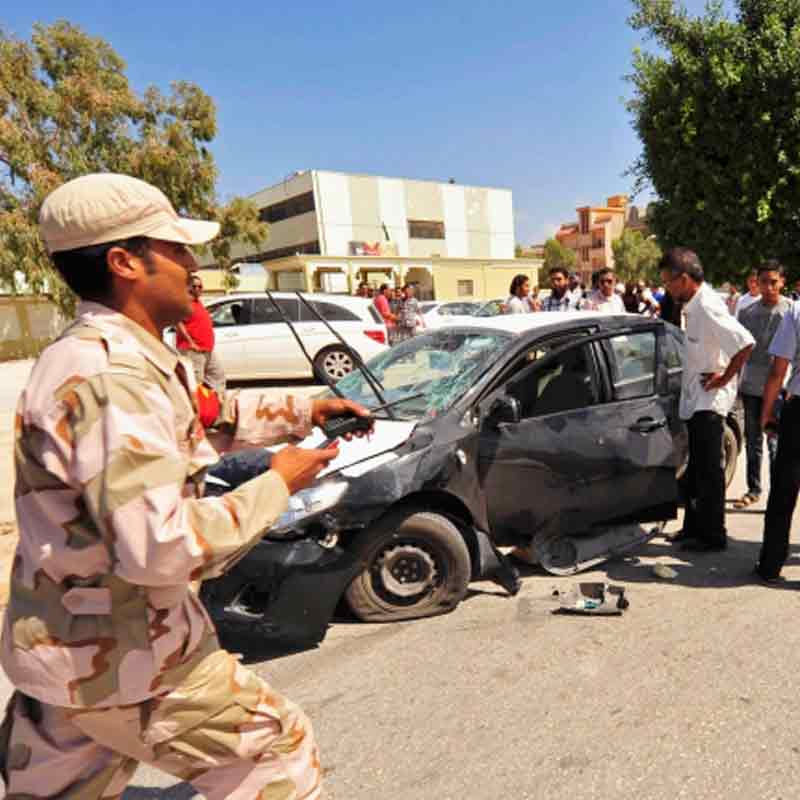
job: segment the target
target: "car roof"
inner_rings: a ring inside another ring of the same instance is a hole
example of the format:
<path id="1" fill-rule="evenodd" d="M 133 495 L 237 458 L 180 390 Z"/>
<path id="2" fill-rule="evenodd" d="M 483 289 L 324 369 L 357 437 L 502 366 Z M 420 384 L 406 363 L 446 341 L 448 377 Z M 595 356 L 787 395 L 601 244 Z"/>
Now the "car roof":
<path id="1" fill-rule="evenodd" d="M 575 327 L 574 323 L 593 320 L 598 323 L 613 322 L 620 324 L 639 324 L 652 323 L 653 319 L 636 314 L 620 313 L 611 314 L 602 312 L 589 311 L 558 312 L 557 311 L 520 314 L 509 314 L 490 317 L 466 317 L 455 325 L 451 325 L 444 329 L 465 328 L 479 328 L 503 331 L 519 336 L 531 331 L 548 328 L 558 328 L 565 324 L 569 327 Z"/>
<path id="2" fill-rule="evenodd" d="M 368 306 L 372 303 L 370 299 L 337 294 L 309 293 L 302 292 L 302 297 L 308 300 L 331 302 L 346 306 L 363 308 Z M 247 299 L 262 299 L 267 298 L 267 294 L 263 292 L 236 292 L 209 299 L 208 305 L 216 304 L 223 302 Z M 277 299 L 296 299 L 297 295 L 293 292 L 287 292 L 275 291 L 270 294 Z"/>

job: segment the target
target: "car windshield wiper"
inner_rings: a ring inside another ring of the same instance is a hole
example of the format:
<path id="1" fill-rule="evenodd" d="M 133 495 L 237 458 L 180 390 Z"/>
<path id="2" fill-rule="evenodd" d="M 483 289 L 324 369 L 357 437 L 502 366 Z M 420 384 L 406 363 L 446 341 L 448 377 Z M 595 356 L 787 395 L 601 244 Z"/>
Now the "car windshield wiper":
<path id="1" fill-rule="evenodd" d="M 320 313 L 303 295 L 301 291 L 297 290 L 296 292 L 298 299 L 319 321 L 323 323 L 333 336 L 339 341 L 349 354 L 369 385 L 383 407 L 388 405 L 384 395 L 385 389 L 382 384 L 371 371 L 357 352 L 344 339 Z"/>
<path id="2" fill-rule="evenodd" d="M 368 369 L 361 358 L 310 304 L 306 300 L 298 290 L 297 295 L 299 300 L 319 319 L 324 323 L 351 356 L 379 401 L 379 407 L 386 410 L 391 419 L 395 418 L 390 406 L 377 384 L 377 380 Z M 285 315 L 269 289 L 264 291 L 281 319 L 288 326 L 303 354 L 312 368 L 312 373 L 319 381 L 324 383 L 338 398 L 347 399 L 331 378 L 323 370 L 318 368 L 308 352 L 292 321 Z"/>
<path id="3" fill-rule="evenodd" d="M 384 411 L 388 414 L 390 410 L 399 405 L 425 396 L 425 392 L 420 392 L 407 396 L 378 407 L 370 409 L 373 416 L 378 412 Z"/>

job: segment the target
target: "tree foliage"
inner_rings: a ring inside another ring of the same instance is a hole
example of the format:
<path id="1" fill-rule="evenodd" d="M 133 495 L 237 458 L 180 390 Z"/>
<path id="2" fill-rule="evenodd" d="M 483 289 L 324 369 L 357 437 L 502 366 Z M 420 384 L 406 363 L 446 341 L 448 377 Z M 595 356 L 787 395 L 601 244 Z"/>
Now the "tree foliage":
<path id="1" fill-rule="evenodd" d="M 663 253 L 654 238 L 645 237 L 640 231 L 626 229 L 621 236 L 612 242 L 612 248 L 614 260 L 614 269 L 617 276 L 623 280 L 642 280 L 648 282 L 655 282 L 658 277 L 658 263 Z"/>
<path id="2" fill-rule="evenodd" d="M 674 0 L 635 0 L 630 24 L 654 41 L 661 52 L 635 51 L 632 79 L 635 91 L 629 107 L 644 150 L 632 169 L 640 189 L 650 184 L 659 198 L 647 220 L 663 244 L 689 246 L 698 252 L 709 275 L 719 280 L 741 276 L 767 257 L 776 257 L 796 270 L 800 267 L 800 68 L 800 0 L 734 0 L 734 16 L 726 16 L 721 0 L 710 0 L 702 17 L 692 17 Z"/>
<path id="3" fill-rule="evenodd" d="M 575 268 L 577 259 L 575 252 L 564 246 L 556 238 L 549 238 L 544 245 L 544 263 L 543 265 L 545 273 L 556 267 L 565 269 L 569 272 Z"/>
<path id="4" fill-rule="evenodd" d="M 45 195 L 67 180 L 91 172 L 119 172 L 134 175 L 161 188 L 181 214 L 219 220 L 223 232 L 210 246 L 215 262 L 224 268 L 230 267 L 230 249 L 233 239 L 257 246 L 267 238 L 268 227 L 259 221 L 256 207 L 238 197 L 225 206 L 217 202 L 215 190 L 217 171 L 208 146 L 217 133 L 214 101 L 198 87 L 185 81 L 173 83 L 168 95 L 151 86 L 139 97 L 131 88 L 125 73 L 125 63 L 106 41 L 89 35 L 65 20 L 49 26 L 35 25 L 29 43 L 0 31 L 0 283 L 13 290 L 22 281 L 32 292 L 49 292 L 62 309 L 69 310 L 75 300 L 51 268 L 37 229 L 38 212 Z"/>

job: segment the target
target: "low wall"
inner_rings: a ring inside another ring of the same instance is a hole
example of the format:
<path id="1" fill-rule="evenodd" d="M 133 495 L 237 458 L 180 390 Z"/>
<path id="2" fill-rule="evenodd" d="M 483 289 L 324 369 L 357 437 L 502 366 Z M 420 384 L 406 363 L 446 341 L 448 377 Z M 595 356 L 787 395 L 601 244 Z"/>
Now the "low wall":
<path id="1" fill-rule="evenodd" d="M 0 296 L 0 361 L 36 357 L 45 346 L 55 338 L 66 325 L 66 320 L 48 299 L 29 296 Z"/>

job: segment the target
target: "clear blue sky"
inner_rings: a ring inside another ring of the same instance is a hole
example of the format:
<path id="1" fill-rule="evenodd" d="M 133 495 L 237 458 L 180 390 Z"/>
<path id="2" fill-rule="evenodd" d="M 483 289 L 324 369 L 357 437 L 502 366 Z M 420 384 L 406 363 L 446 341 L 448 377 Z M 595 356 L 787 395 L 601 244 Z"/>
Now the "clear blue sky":
<path id="1" fill-rule="evenodd" d="M 630 191 L 632 180 L 622 175 L 640 150 L 623 103 L 631 88 L 622 78 L 630 71 L 631 53 L 640 39 L 627 25 L 630 0 L 551 2 L 540 0 L 481 0 L 390 3 L 360 0 L 299 0 L 285 3 L 140 0 L 132 2 L 40 0 L 35 3 L 6 3 L 0 23 L 18 37 L 29 38 L 32 23 L 66 18 L 110 42 L 126 60 L 132 84 L 139 90 L 152 83 L 164 89 L 174 79 L 195 81 L 217 101 L 219 133 L 213 147 L 219 168 L 221 197 L 252 193 L 299 169 L 314 168 L 462 182 L 512 188 L 514 195 L 517 240 L 527 244 L 550 236 L 560 222 L 572 219 L 577 204 L 602 202 L 607 195 Z M 690 11 L 700 11 L 704 0 L 687 0 Z"/>

